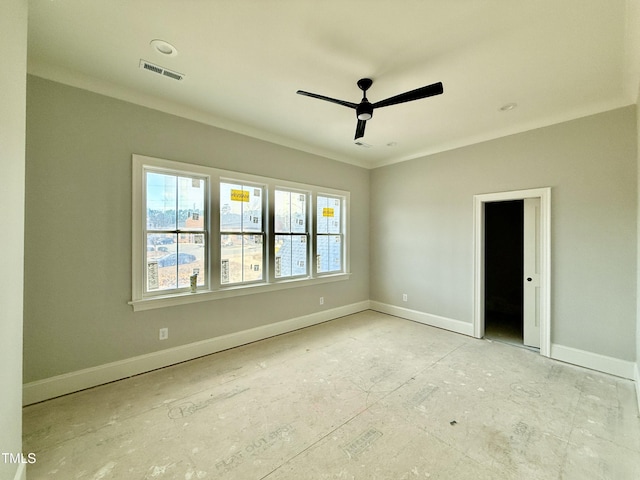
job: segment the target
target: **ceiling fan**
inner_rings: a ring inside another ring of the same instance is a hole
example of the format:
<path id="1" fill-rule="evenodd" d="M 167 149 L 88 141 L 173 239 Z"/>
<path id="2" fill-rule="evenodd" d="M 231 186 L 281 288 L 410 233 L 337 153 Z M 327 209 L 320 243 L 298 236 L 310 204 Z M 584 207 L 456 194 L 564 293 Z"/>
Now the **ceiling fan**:
<path id="1" fill-rule="evenodd" d="M 323 100 L 345 106 L 356 110 L 357 121 L 358 119 L 354 141 L 364 136 L 366 121 L 372 118 L 374 109 L 420 99 L 441 94 L 443 93 L 443 84 L 439 82 L 410 91 L 374 103 L 370 103 L 365 94 L 374 82 L 368 78 L 362 78 L 357 83 L 358 87 L 363 91 L 363 98 L 359 104 L 332 98 L 300 90 L 295 93 Z"/>

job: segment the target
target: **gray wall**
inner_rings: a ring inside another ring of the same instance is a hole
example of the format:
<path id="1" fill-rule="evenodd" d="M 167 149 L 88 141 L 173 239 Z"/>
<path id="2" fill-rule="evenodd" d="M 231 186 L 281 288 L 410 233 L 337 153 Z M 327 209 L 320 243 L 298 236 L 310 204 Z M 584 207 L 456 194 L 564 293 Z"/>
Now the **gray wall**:
<path id="1" fill-rule="evenodd" d="M 369 171 L 247 137 L 32 76 L 27 91 L 27 169 L 24 380 L 29 382 L 319 311 L 318 296 L 325 296 L 325 309 L 370 299 L 466 322 L 472 323 L 473 263 L 472 199 L 474 194 L 551 186 L 552 190 L 552 342 L 625 360 L 636 360 L 636 292 L 637 132 L 634 106 Z M 131 152 L 348 190 L 352 193 L 352 277 L 351 281 L 134 313 L 127 303 L 131 294 Z M 157 339 L 158 327 L 170 327 L 170 340 L 160 343 Z M 402 292 L 410 295 L 407 303 L 401 301 Z"/>
<path id="2" fill-rule="evenodd" d="M 473 316 L 473 195 L 477 194 L 552 186 L 552 294 L 551 342 L 557 344 L 635 362 L 636 300 L 636 242 L 637 178 L 635 105 L 597 115 L 373 170 L 371 177 L 371 300 L 472 323 Z M 402 293 L 409 293 L 409 302 L 402 302 Z"/>
<path id="3" fill-rule="evenodd" d="M 10 67 L 0 78 L 0 104 L 2 108 L 0 123 L 0 220 L 3 230 L 0 242 L 0 337 L 0 452 L 16 454 L 22 451 L 22 343 L 23 309 L 24 198 L 25 194 L 24 178 L 25 166 L 25 86 L 27 46 L 27 2 L 23 0 L 11 0 L 3 3 L 0 24 L 3 41 L 3 59 Z M 3 457 L 0 461 L 0 479 L 13 479 L 18 469 L 18 465 L 6 462 Z"/>
<path id="4" fill-rule="evenodd" d="M 369 299 L 369 170 L 300 152 L 36 77 L 29 77 L 27 93 L 26 234 L 24 347 L 25 383 L 251 328 Z M 131 299 L 131 154 L 135 153 L 351 191 L 351 279 L 346 281 L 133 313 L 127 302 Z M 158 342 L 158 328 L 169 327 L 170 340 Z M 325 297 L 325 304 L 320 308 L 318 297 Z"/>

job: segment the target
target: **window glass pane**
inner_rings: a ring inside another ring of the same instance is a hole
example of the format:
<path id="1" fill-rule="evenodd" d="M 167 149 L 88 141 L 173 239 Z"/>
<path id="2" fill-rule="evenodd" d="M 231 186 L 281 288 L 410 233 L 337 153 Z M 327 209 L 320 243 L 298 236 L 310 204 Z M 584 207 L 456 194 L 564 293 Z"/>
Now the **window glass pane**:
<path id="1" fill-rule="evenodd" d="M 147 268 L 146 272 L 147 282 L 146 280 L 147 291 L 154 291 L 171 289 L 176 288 L 177 282 L 177 277 L 160 266 L 163 264 L 158 261 L 170 254 L 175 254 L 177 250 L 177 234 L 147 234 L 146 255 L 146 262 Z"/>
<path id="2" fill-rule="evenodd" d="M 193 230 L 197 229 L 204 230 L 204 214 L 205 192 L 203 179 L 178 177 L 178 227 L 181 228 Z"/>
<path id="3" fill-rule="evenodd" d="M 277 233 L 306 233 L 306 194 L 302 193 L 286 191 L 276 190 L 275 195 L 275 229 Z"/>
<path id="4" fill-rule="evenodd" d="M 243 231 L 246 232 L 250 231 L 257 232 L 262 232 L 262 189 L 254 187 L 245 187 L 243 189 L 244 198 L 243 202 Z"/>
<path id="5" fill-rule="evenodd" d="M 275 276 L 278 278 L 303 275 L 307 274 L 307 235 L 276 235 L 275 242 L 276 246 L 275 267 Z"/>
<path id="6" fill-rule="evenodd" d="M 165 243 L 161 241 L 177 235 L 169 235 L 149 234 L 147 246 L 147 291 L 154 291 L 188 287 L 190 283 L 190 276 L 198 273 L 198 285 L 205 285 L 206 272 L 205 253 L 205 239 L 204 234 L 180 234 L 178 242 Z"/>
<path id="7" fill-rule="evenodd" d="M 198 274 L 197 285 L 201 286 L 205 285 L 206 272 L 205 253 L 206 249 L 205 234 L 184 233 L 180 233 L 178 243 L 178 255 L 175 260 L 178 267 L 178 288 L 190 287 L 190 276 L 194 274 Z"/>
<path id="8" fill-rule="evenodd" d="M 282 190 L 275 190 L 275 231 L 284 235 L 275 235 L 275 277 L 280 278 L 307 274 L 307 264 L 308 252 L 306 212 L 306 194 Z M 290 235 L 294 233 L 301 233 L 306 235 Z"/>
<path id="9" fill-rule="evenodd" d="M 330 235 L 328 240 L 328 252 L 329 258 L 328 262 L 329 266 L 329 271 L 340 271 L 342 268 L 342 244 L 340 235 Z"/>
<path id="10" fill-rule="evenodd" d="M 341 233 L 341 199 L 332 197 L 317 196 L 317 233 Z"/>
<path id="11" fill-rule="evenodd" d="M 291 233 L 307 233 L 306 210 L 306 194 L 293 192 L 291 194 Z"/>
<path id="12" fill-rule="evenodd" d="M 328 236 L 324 235 L 318 235 L 316 239 L 317 259 L 317 272 L 321 273 L 329 271 L 328 266 L 328 261 L 329 257 L 328 252 Z"/>
<path id="13" fill-rule="evenodd" d="M 238 183 L 220 182 L 220 215 L 221 233 L 221 284 L 230 284 L 263 280 L 263 203 L 263 187 L 248 186 Z M 257 232 L 251 236 L 242 232 Z M 225 234 L 228 232 L 238 232 L 238 234 Z"/>
<path id="14" fill-rule="evenodd" d="M 221 284 L 229 284 L 261 280 L 263 273 L 263 239 L 262 235 L 221 235 Z"/>
<path id="15" fill-rule="evenodd" d="M 293 276 L 302 275 L 307 275 L 307 235 L 292 235 L 292 240 L 291 271 Z"/>
<path id="16" fill-rule="evenodd" d="M 291 276 L 291 255 L 292 257 L 291 240 L 293 238 L 289 235 L 275 235 L 275 276 L 278 278 Z"/>
<path id="17" fill-rule="evenodd" d="M 327 197 L 317 196 L 317 212 L 316 219 L 317 229 L 317 233 L 321 234 L 324 233 L 328 233 L 328 215 L 330 212 L 327 205 L 329 200 Z"/>
<path id="18" fill-rule="evenodd" d="M 262 280 L 263 269 L 262 267 L 263 261 L 262 235 L 243 235 L 243 251 L 244 277 L 243 281 L 247 282 L 254 281 Z"/>
<path id="19" fill-rule="evenodd" d="M 318 195 L 317 198 L 317 235 L 316 239 L 317 243 L 317 269 L 318 273 L 334 272 L 342 271 L 343 266 L 342 251 L 342 221 L 341 216 L 343 204 L 341 198 Z"/>
<path id="20" fill-rule="evenodd" d="M 221 235 L 221 284 L 239 283 L 242 282 L 242 235 Z"/>
<path id="21" fill-rule="evenodd" d="M 318 273 L 322 273 L 338 271 L 342 271 L 342 240 L 340 235 L 317 235 L 317 269 Z"/>
<path id="22" fill-rule="evenodd" d="M 221 182 L 220 187 L 220 224 L 221 231 L 236 232 L 262 232 L 262 188 L 229 183 Z"/>
<path id="23" fill-rule="evenodd" d="M 278 233 L 291 233 L 291 192 L 276 190 L 275 193 L 275 231 Z"/>
<path id="24" fill-rule="evenodd" d="M 327 204 L 328 204 L 326 212 L 327 216 L 328 224 L 328 233 L 341 233 L 341 200 L 337 198 L 329 198 Z"/>
<path id="25" fill-rule="evenodd" d="M 146 213 L 147 217 L 146 222 L 148 229 L 162 230 L 163 229 L 176 230 L 176 176 L 151 172 L 146 172 Z"/>
<path id="26" fill-rule="evenodd" d="M 221 231 L 227 231 L 240 232 L 242 228 L 243 192 L 241 185 L 221 182 L 220 187 L 220 227 Z"/>

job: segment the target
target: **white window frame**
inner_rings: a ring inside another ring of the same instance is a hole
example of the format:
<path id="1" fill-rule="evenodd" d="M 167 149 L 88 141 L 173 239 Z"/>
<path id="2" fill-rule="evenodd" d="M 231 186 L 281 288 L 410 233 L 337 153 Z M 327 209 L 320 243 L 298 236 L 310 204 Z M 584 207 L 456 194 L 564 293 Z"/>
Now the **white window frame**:
<path id="1" fill-rule="evenodd" d="M 133 154 L 132 159 L 132 299 L 129 303 L 135 311 L 145 310 L 266 292 L 346 280 L 350 278 L 350 237 L 349 233 L 350 205 L 350 193 L 346 191 L 236 172 Z M 207 216 L 205 223 L 208 227 L 207 234 L 208 241 L 206 258 L 208 258 L 206 288 L 199 287 L 195 293 L 181 291 L 164 294 L 158 293 L 144 294 L 145 273 L 144 254 L 147 245 L 144 233 L 146 224 L 144 176 L 145 167 L 185 175 L 196 175 L 206 179 L 207 204 L 206 208 Z M 257 282 L 236 284 L 221 284 L 220 271 L 220 181 L 240 181 L 264 186 L 263 215 L 263 230 L 265 234 L 263 266 L 263 280 Z M 304 276 L 275 278 L 274 191 L 280 189 L 308 193 L 307 214 L 310 247 L 308 251 L 308 274 Z M 342 252 L 342 271 L 317 274 L 315 238 L 316 199 L 318 195 L 336 196 L 342 198 L 341 229 L 343 237 Z"/>
<path id="2" fill-rule="evenodd" d="M 298 185 L 294 186 L 278 183 L 272 191 L 275 195 L 275 191 L 282 191 L 305 196 L 305 216 L 306 224 L 304 233 L 293 233 L 277 232 L 275 228 L 275 197 L 270 205 L 269 219 L 271 223 L 271 230 L 274 234 L 269 237 L 269 250 L 271 254 L 272 265 L 270 270 L 273 274 L 272 279 L 273 282 L 284 282 L 308 277 L 311 273 L 313 265 L 312 258 L 313 254 L 312 243 L 312 228 L 313 222 L 311 218 L 314 197 L 310 190 L 301 190 Z M 306 273 L 301 275 L 291 275 L 284 277 L 276 277 L 276 267 L 275 240 L 277 235 L 293 236 L 300 235 L 305 235 L 307 244 L 306 249 Z"/>
<path id="3" fill-rule="evenodd" d="M 317 192 L 313 198 L 313 211 L 314 215 L 313 232 L 313 271 L 318 277 L 323 276 L 339 274 L 344 272 L 348 263 L 346 227 L 347 207 L 347 199 L 344 195 L 330 192 L 325 189 Z M 338 198 L 340 201 L 340 219 L 341 223 L 339 233 L 319 233 L 317 227 L 316 217 L 318 209 L 317 200 L 318 196 L 329 198 Z M 341 237 L 341 269 L 337 270 L 332 270 L 324 272 L 318 272 L 318 255 L 319 257 L 317 237 L 321 235 L 329 236 L 336 235 Z"/>
<path id="4" fill-rule="evenodd" d="M 205 239 L 204 245 L 208 245 L 209 241 L 208 235 L 211 229 L 208 224 L 209 218 L 209 210 L 210 206 L 205 202 L 203 216 L 204 230 L 197 230 L 177 227 L 173 230 L 166 231 L 163 229 L 149 229 L 146 220 L 146 215 L 142 213 L 143 218 L 141 224 L 142 230 L 142 240 L 147 250 L 142 253 L 144 266 L 144 258 L 148 257 L 147 240 L 147 236 L 150 232 L 159 234 L 166 233 L 172 233 L 176 234 L 177 253 L 179 256 L 179 241 L 180 235 L 187 234 L 196 234 L 203 235 Z M 193 171 L 188 171 L 171 169 L 156 167 L 144 166 L 141 171 L 142 179 L 142 210 L 146 204 L 147 186 L 145 174 L 149 172 L 189 178 L 199 179 L 204 181 L 204 187 L 205 201 L 208 195 L 209 178 Z M 143 269 L 143 281 L 141 287 L 144 296 L 153 297 L 151 296 L 174 294 L 190 291 L 190 286 L 186 286 L 165 290 L 157 290 L 149 291 L 146 287 L 148 280 L 148 269 Z M 205 271 L 203 288 L 207 289 L 209 284 L 209 267 L 210 265 L 208 253 L 209 248 L 207 248 L 204 255 Z M 179 213 L 176 207 L 176 215 Z"/>
<path id="5" fill-rule="evenodd" d="M 260 231 L 234 231 L 228 230 L 222 231 L 220 222 L 217 223 L 217 231 L 218 239 L 221 239 L 222 235 L 258 235 L 263 237 L 262 248 L 262 254 L 263 258 L 262 265 L 262 278 L 257 280 L 244 280 L 240 282 L 228 283 L 222 283 L 221 273 L 218 277 L 220 284 L 220 288 L 228 288 L 245 286 L 253 284 L 258 284 L 265 283 L 267 271 L 267 252 L 264 250 L 267 248 L 268 236 L 269 231 L 267 227 L 268 212 L 267 205 L 267 185 L 261 182 L 248 181 L 244 175 L 241 179 L 237 176 L 220 178 L 217 183 L 218 189 L 221 183 L 234 184 L 241 184 L 243 188 L 258 188 L 262 191 L 261 201 L 262 227 Z M 218 245 L 218 252 L 220 258 L 219 267 L 222 268 L 222 245 Z M 219 189 L 215 200 L 220 201 Z M 219 213 L 221 209 L 220 204 L 217 204 L 217 212 Z"/>

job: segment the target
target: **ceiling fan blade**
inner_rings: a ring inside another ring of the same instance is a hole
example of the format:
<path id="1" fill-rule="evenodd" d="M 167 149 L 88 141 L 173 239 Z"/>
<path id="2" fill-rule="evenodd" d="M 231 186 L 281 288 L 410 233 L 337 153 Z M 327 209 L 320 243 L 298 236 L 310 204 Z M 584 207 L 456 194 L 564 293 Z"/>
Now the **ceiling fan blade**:
<path id="1" fill-rule="evenodd" d="M 295 93 L 302 95 L 308 96 L 314 98 L 323 100 L 341 105 L 351 108 L 355 109 L 357 106 L 357 104 L 350 102 L 332 98 L 321 95 L 316 94 L 300 90 Z"/>
<path id="2" fill-rule="evenodd" d="M 366 124 L 366 120 L 358 120 L 354 141 L 364 136 L 365 128 Z"/>
<path id="3" fill-rule="evenodd" d="M 416 100 L 432 96 L 438 95 L 443 93 L 443 86 L 441 82 L 438 82 L 433 84 L 410 91 L 391 97 L 373 104 L 373 108 L 378 108 Z"/>

